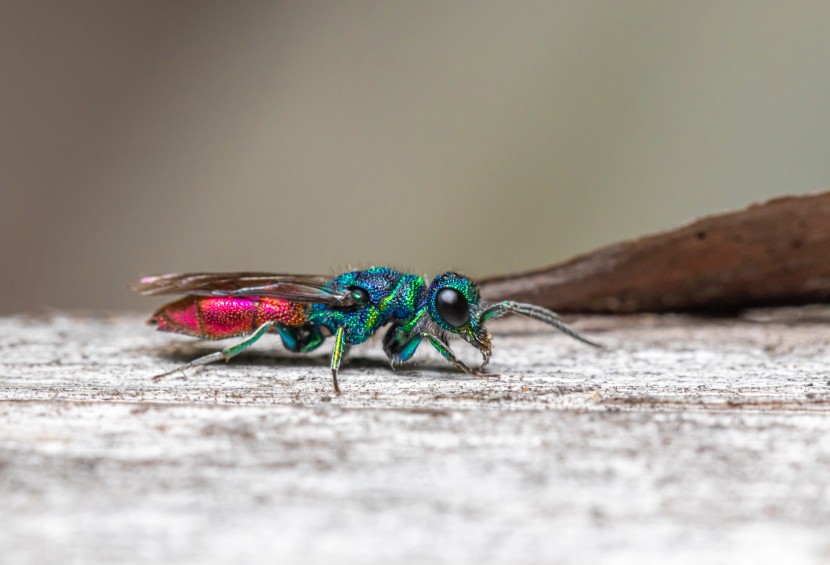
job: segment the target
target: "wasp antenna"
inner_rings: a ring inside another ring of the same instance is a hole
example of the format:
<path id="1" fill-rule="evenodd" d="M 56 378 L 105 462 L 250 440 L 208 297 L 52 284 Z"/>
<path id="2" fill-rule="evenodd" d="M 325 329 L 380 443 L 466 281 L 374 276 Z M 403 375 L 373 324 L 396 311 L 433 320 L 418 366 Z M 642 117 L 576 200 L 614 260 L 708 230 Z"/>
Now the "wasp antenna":
<path id="1" fill-rule="evenodd" d="M 585 337 L 572 328 L 558 316 L 555 312 L 539 306 L 511 301 L 504 301 L 484 309 L 481 316 L 482 321 L 498 318 L 510 314 L 521 315 L 547 324 L 555 328 L 569 336 L 585 344 L 605 350 L 604 346 Z"/>

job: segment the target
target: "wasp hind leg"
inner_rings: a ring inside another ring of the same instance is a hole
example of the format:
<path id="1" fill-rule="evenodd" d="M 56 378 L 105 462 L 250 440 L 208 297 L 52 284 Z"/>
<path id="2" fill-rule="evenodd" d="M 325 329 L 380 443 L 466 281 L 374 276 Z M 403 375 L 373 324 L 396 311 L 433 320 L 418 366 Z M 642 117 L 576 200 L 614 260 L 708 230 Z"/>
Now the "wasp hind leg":
<path id="1" fill-rule="evenodd" d="M 238 344 L 228 347 L 220 351 L 206 355 L 196 359 L 185 365 L 176 368 L 170 371 L 152 377 L 152 381 L 156 382 L 177 372 L 183 372 L 188 369 L 206 365 L 223 360 L 227 361 L 247 349 L 269 331 L 274 326 L 278 324 L 276 322 L 270 321 L 263 324 L 246 339 Z"/>

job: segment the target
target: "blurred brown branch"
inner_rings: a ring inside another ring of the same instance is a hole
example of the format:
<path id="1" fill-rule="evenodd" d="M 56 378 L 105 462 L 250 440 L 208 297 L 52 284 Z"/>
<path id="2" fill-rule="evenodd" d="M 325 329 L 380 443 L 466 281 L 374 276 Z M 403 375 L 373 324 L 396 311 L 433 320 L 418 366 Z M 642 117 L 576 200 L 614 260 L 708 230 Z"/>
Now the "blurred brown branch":
<path id="1" fill-rule="evenodd" d="M 482 294 L 487 300 L 514 299 L 535 303 L 563 312 L 592 312 L 615 313 L 680 311 L 735 311 L 749 307 L 830 302 L 830 191 L 820 194 L 779 198 L 738 211 L 703 218 L 671 231 L 609 246 L 559 264 L 528 272 L 487 278 L 482 283 Z"/>

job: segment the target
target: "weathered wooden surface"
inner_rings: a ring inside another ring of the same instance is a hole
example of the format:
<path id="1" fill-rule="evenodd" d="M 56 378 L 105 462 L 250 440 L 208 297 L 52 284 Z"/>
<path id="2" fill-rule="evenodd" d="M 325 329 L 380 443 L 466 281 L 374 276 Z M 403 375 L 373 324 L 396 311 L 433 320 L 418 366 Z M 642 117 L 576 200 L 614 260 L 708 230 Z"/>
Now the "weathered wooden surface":
<path id="1" fill-rule="evenodd" d="M 0 319 L 0 554 L 2 563 L 398 563 L 828 563 L 830 549 L 830 326 L 820 323 L 753 322 L 679 317 L 585 318 L 576 327 L 611 346 L 600 353 L 533 325 L 507 321 L 497 328 L 492 369 L 502 375 L 498 380 L 476 380 L 445 369 L 440 359 L 421 353 L 417 367 L 394 373 L 388 370 L 377 345 L 353 349 L 353 361 L 342 375 L 343 396 L 333 399 L 324 354 L 302 358 L 262 347 L 228 365 L 210 367 L 186 379 L 152 383 L 148 377 L 213 346 L 151 332 L 138 316 L 54 316 Z"/>
<path id="2" fill-rule="evenodd" d="M 560 312 L 616 313 L 715 310 L 732 312 L 749 307 L 805 304 L 830 301 L 830 204 L 830 192 L 781 198 L 741 210 L 702 218 L 680 228 L 605 247 L 563 263 L 527 272 L 488 278 L 481 282 L 483 297 L 493 300 L 512 299 L 543 305 Z"/>

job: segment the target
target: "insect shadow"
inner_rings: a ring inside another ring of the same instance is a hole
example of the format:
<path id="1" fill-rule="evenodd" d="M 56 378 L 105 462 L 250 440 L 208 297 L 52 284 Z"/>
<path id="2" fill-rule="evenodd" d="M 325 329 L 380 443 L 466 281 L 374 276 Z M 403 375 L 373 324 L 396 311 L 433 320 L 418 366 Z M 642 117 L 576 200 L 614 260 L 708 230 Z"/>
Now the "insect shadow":
<path id="1" fill-rule="evenodd" d="M 300 357 L 295 354 L 277 349 L 272 351 L 249 350 L 246 353 L 244 362 L 233 367 L 251 366 L 256 367 L 275 367 L 296 368 L 307 367 L 311 369 L 328 366 L 330 358 L 326 355 L 309 355 Z M 214 350 L 208 346 L 204 347 L 190 344 L 182 344 L 148 348 L 141 348 L 139 352 L 154 355 L 161 359 L 179 364 L 186 362 L 195 357 Z M 437 362 L 424 361 L 418 364 L 399 366 L 395 368 L 394 373 L 399 376 L 413 377 L 422 376 L 425 372 L 438 373 L 452 379 L 457 379 L 463 376 L 451 367 Z M 349 364 L 356 369 L 372 369 L 389 370 L 389 363 L 387 359 L 358 356 L 352 356 Z M 179 377 L 186 377 L 187 373 L 182 371 Z M 478 375 L 470 378 L 479 379 Z M 494 378 L 498 375 L 489 375 Z"/>

